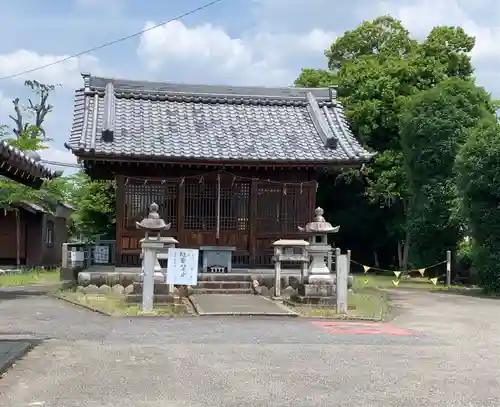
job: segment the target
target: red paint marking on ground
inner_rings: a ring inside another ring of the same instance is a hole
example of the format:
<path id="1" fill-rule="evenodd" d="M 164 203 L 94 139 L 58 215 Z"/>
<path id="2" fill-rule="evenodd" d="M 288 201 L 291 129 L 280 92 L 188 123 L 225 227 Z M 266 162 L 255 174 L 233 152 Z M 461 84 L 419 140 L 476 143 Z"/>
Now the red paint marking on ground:
<path id="1" fill-rule="evenodd" d="M 328 321 L 316 321 L 311 323 L 317 327 L 321 328 L 331 333 L 342 334 L 380 335 L 399 336 L 417 336 L 415 332 L 405 329 L 393 327 L 388 324 L 361 322 Z"/>

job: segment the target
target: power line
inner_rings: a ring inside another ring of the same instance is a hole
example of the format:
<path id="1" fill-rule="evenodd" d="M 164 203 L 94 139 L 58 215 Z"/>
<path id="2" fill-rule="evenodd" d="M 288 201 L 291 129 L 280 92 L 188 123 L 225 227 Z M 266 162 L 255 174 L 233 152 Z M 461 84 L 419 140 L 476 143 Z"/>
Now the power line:
<path id="1" fill-rule="evenodd" d="M 154 29 L 168 24 L 175 21 L 196 13 L 212 6 L 224 0 L 213 0 L 213 1 L 166 21 L 160 23 L 151 27 L 121 38 L 103 44 L 80 52 L 48 64 L 43 65 L 0 78 L 0 81 L 13 78 L 44 69 L 69 60 L 90 53 L 127 40 L 136 37 Z"/>

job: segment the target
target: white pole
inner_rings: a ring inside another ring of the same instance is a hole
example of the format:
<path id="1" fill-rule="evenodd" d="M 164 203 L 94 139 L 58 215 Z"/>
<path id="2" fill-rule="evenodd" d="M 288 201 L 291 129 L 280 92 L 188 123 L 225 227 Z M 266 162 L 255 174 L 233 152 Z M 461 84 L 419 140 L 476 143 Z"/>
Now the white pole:
<path id="1" fill-rule="evenodd" d="M 278 298 L 281 297 L 281 256 L 282 250 L 283 249 L 279 248 L 275 251 L 275 263 L 274 267 L 275 271 L 274 296 Z"/>
<path id="2" fill-rule="evenodd" d="M 451 285 L 451 251 L 448 250 L 446 253 L 446 283 L 448 286 Z"/>
<path id="3" fill-rule="evenodd" d="M 156 258 L 156 254 L 154 249 L 149 248 L 145 248 L 143 251 L 144 255 L 143 260 L 143 282 L 142 305 L 142 312 L 153 312 L 154 281 L 154 269 Z"/>
<path id="4" fill-rule="evenodd" d="M 346 315 L 348 311 L 348 295 L 347 282 L 348 270 L 347 255 L 340 255 L 340 249 L 336 249 L 336 291 L 337 313 Z"/>

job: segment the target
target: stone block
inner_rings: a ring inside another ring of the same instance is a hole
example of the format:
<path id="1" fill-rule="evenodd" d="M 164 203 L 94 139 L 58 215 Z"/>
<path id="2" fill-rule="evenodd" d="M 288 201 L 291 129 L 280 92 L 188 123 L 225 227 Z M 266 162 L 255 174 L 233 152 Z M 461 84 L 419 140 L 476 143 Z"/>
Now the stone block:
<path id="1" fill-rule="evenodd" d="M 89 272 L 80 272 L 78 275 L 78 285 L 81 286 L 87 286 L 91 284 L 91 276 Z"/>
<path id="2" fill-rule="evenodd" d="M 169 294 L 168 288 L 168 284 L 164 283 L 155 283 L 154 286 L 154 293 L 157 294 Z M 141 283 L 134 283 L 133 286 L 133 293 L 136 294 L 141 294 L 142 296 L 143 284 Z"/>
<path id="3" fill-rule="evenodd" d="M 335 295 L 336 290 L 336 286 L 333 284 L 304 284 L 299 286 L 298 293 L 300 296 L 322 297 L 326 297 Z"/>
<path id="4" fill-rule="evenodd" d="M 287 286 L 286 288 L 282 290 L 282 296 L 286 298 L 288 297 L 288 298 L 296 294 L 296 292 L 294 288 L 290 286 Z"/>
<path id="5" fill-rule="evenodd" d="M 95 294 L 100 293 L 100 290 L 98 286 L 93 284 L 90 284 L 84 288 L 84 292 L 87 294 Z"/>
<path id="6" fill-rule="evenodd" d="M 124 287 L 118 283 L 111 288 L 112 293 L 119 295 L 122 295 L 124 292 Z"/>
<path id="7" fill-rule="evenodd" d="M 260 295 L 267 297 L 271 296 L 272 295 L 270 289 L 268 287 L 264 286 L 259 286 L 261 290 L 261 294 Z"/>

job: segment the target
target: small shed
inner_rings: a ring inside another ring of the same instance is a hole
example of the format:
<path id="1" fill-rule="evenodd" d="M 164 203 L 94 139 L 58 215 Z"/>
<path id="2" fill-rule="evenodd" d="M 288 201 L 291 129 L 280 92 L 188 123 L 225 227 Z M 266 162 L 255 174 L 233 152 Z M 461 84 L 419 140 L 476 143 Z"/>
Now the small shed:
<path id="1" fill-rule="evenodd" d="M 66 219 L 73 210 L 65 205 L 58 205 L 53 216 L 39 206 L 28 202 L 12 203 L 13 210 L 0 209 L 0 264 L 7 265 L 49 266 L 59 264 L 61 260 L 61 243 L 66 240 Z M 44 179 L 53 179 L 61 175 L 61 172 L 51 170 L 42 163 L 38 153 L 31 151 L 22 151 L 10 145 L 5 141 L 0 141 L 0 176 L 7 178 L 37 190 L 42 186 Z"/>
<path id="2" fill-rule="evenodd" d="M 67 220 L 74 209 L 64 204 L 58 204 L 54 213 L 50 213 L 38 205 L 26 202 L 22 202 L 15 205 L 17 209 L 8 211 L 0 209 L 0 265 L 21 265 L 33 267 L 61 265 L 62 243 L 67 242 Z"/>
<path id="3" fill-rule="evenodd" d="M 140 241 L 143 233 L 135 228 L 135 222 L 147 216 L 149 204 L 156 202 L 165 221 L 172 225 L 167 234 L 177 239 L 182 247 L 221 246 L 235 248 L 232 257 L 234 267 L 268 267 L 272 261 L 272 242 L 280 238 L 300 239 L 304 236 L 297 228 L 309 222 L 316 204 L 317 177 L 321 170 L 361 165 L 369 160 L 374 154 L 361 146 L 352 133 L 334 89 L 270 88 L 160 83 L 95 77 L 83 73 L 84 86 L 76 91 L 73 127 L 66 147 L 73 152 L 93 179 L 115 179 L 117 187 L 116 259 L 117 266 L 136 266 L 140 264 Z"/>

